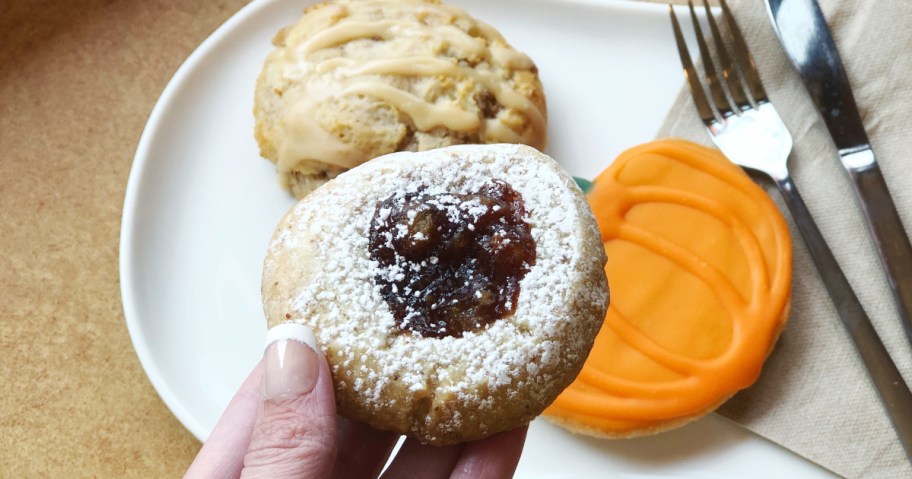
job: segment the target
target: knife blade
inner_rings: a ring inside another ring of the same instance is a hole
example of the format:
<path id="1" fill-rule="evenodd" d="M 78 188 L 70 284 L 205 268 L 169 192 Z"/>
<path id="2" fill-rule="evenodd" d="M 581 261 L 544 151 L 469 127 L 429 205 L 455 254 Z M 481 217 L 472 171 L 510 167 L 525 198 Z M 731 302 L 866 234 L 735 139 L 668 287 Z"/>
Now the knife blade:
<path id="1" fill-rule="evenodd" d="M 853 186 L 888 279 L 908 339 L 912 342 L 912 247 L 878 164 L 864 127 L 840 56 L 817 0 L 767 0 L 768 11 L 781 44 L 798 72 L 837 148 L 843 165 L 852 180 Z"/>

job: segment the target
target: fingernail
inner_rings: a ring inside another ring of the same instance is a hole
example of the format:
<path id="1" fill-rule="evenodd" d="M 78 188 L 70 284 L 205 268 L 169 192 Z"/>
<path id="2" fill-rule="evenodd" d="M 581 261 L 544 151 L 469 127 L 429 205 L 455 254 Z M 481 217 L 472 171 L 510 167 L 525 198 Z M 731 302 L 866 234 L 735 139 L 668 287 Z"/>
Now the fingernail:
<path id="1" fill-rule="evenodd" d="M 264 355 L 264 386 L 263 393 L 265 399 L 278 399 L 302 396 L 312 391 L 316 384 L 319 373 L 319 359 L 317 355 L 316 339 L 311 329 L 305 325 L 294 323 L 283 323 L 269 330 L 266 341 L 266 347 Z"/>

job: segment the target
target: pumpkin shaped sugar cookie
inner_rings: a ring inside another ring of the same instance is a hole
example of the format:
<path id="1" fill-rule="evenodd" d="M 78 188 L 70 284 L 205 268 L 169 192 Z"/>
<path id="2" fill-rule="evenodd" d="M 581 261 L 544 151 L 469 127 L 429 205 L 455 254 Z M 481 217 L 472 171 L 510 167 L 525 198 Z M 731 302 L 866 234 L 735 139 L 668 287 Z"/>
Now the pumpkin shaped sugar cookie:
<path id="1" fill-rule="evenodd" d="M 711 412 L 738 391 L 753 384 L 785 324 L 788 311 L 791 276 L 791 243 L 786 222 L 765 192 L 718 151 L 681 140 L 663 140 L 635 147 L 621 154 L 611 166 L 596 178 L 588 197 L 596 218 L 608 258 L 606 269 L 613 299 L 592 351 L 579 376 L 544 413 L 549 419 L 576 432 L 605 437 L 627 437 L 649 434 L 682 425 Z"/>

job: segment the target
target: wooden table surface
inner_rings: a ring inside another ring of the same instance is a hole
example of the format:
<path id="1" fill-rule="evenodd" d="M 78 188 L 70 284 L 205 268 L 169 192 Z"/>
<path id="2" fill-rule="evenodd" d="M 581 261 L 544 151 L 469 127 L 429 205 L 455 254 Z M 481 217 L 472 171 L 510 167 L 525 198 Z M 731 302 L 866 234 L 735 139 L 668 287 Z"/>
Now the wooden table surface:
<path id="1" fill-rule="evenodd" d="M 118 249 L 122 203 L 134 152 L 146 120 L 165 85 L 184 59 L 216 28 L 246 3 L 242 0 L 179 1 L 175 0 L 8 0 L 0 4 L 0 200 L 0 369 L 4 389 L 0 401 L 0 477 L 176 477 L 182 475 L 201 444 L 176 420 L 152 388 L 136 357 L 124 321 L 118 275 Z"/>
<path id="2" fill-rule="evenodd" d="M 0 195 L 0 297 L 0 370 L 4 387 L 0 402 L 0 477 L 180 477 L 201 445 L 175 418 L 155 392 L 140 366 L 124 323 L 118 275 L 118 249 L 122 203 L 134 152 L 147 118 L 168 80 L 193 49 L 246 2 L 239 0 L 192 2 L 172 0 L 121 0 L 11 1 L 0 3 Z"/>

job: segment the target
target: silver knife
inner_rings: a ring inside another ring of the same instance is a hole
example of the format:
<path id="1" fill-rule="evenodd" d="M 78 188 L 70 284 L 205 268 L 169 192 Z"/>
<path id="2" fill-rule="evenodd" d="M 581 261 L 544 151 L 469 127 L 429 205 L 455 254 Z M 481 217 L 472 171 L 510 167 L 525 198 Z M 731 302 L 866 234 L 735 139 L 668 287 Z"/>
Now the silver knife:
<path id="1" fill-rule="evenodd" d="M 912 343 L 912 248 L 886 184 L 863 126 L 845 70 L 829 29 L 816 0 L 767 0 L 768 11 L 785 51 L 798 71 L 839 152 L 843 165 L 850 175 L 859 201 L 885 270 L 908 338 Z"/>

